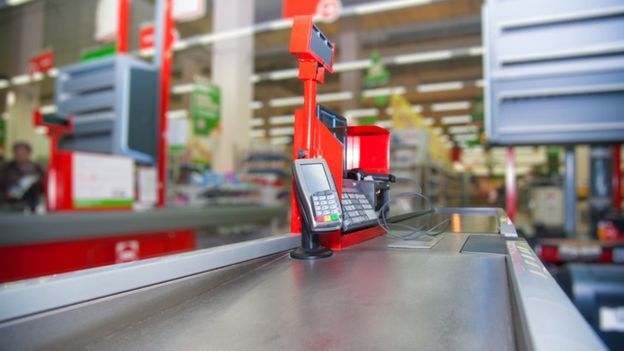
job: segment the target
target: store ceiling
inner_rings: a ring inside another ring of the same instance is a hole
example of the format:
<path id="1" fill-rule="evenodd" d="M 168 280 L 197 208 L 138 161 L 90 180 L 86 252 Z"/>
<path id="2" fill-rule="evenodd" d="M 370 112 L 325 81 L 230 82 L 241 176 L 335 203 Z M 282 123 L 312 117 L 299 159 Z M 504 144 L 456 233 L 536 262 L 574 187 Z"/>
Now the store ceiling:
<path id="1" fill-rule="evenodd" d="M 369 14 L 343 17 L 331 24 L 320 24 L 321 29 L 331 38 L 337 42 L 336 62 L 344 62 L 343 56 L 350 56 L 349 61 L 370 59 L 372 53 L 377 52 L 387 61 L 391 79 L 385 86 L 403 88 L 405 96 L 411 104 L 420 105 L 423 116 L 434 118 L 434 124 L 440 126 L 443 117 L 470 114 L 473 107 L 441 111 L 432 109 L 432 104 L 448 102 L 475 102 L 483 92 L 479 84 L 483 74 L 480 54 L 465 54 L 427 62 L 416 62 L 400 65 L 393 62 L 397 57 L 417 53 L 427 53 L 481 47 L 481 0 L 440 0 L 428 4 Z M 255 73 L 264 76 L 273 71 L 296 68 L 296 61 L 288 52 L 289 29 L 264 32 L 255 35 Z M 274 107 L 268 101 L 275 99 L 302 96 L 302 84 L 294 78 L 276 80 L 263 80 L 255 84 L 254 100 L 262 102 L 262 107 L 253 111 L 255 117 L 265 120 L 273 116 L 292 115 L 296 105 Z M 331 101 L 323 103 L 339 112 L 361 108 L 379 108 L 381 120 L 388 118 L 385 107 L 375 106 L 373 98 L 360 99 L 360 93 L 367 88 L 355 86 L 355 92 L 345 88 L 341 81 L 360 79 L 365 70 L 354 70 L 328 76 L 326 84 L 319 88 L 319 93 L 324 94 L 350 92 L 355 96 L 347 101 Z M 45 41 L 47 46 L 64 48 L 58 54 L 60 63 L 68 60 L 74 62 L 85 45 L 84 34 L 65 25 L 53 25 L 51 16 L 46 27 Z M 187 70 L 190 65 L 196 66 L 194 70 L 210 78 L 211 45 L 194 47 L 176 52 L 174 68 L 174 84 L 189 84 Z M 207 3 L 208 13 L 201 20 L 176 25 L 182 39 L 212 32 L 212 0 Z M 255 0 L 255 23 L 262 23 L 278 19 L 281 15 L 281 0 Z M 62 7 L 79 1 L 83 20 L 85 7 L 92 7 L 97 1 L 59 0 L 50 0 L 47 9 L 59 22 L 66 23 L 61 17 L 71 15 L 69 11 L 63 11 Z M 133 14 L 133 22 L 146 22 L 154 0 L 133 0 L 133 7 L 138 6 Z M 342 52 L 341 35 L 352 31 L 359 40 L 359 52 L 349 55 Z M 435 91 L 422 91 L 418 85 L 459 81 L 462 87 Z M 53 95 L 52 84 L 44 80 L 41 105 L 51 104 Z M 174 94 L 171 110 L 184 109 L 189 100 L 183 96 Z M 342 0 L 344 9 L 366 3 L 379 3 L 379 0 Z M 269 129 L 273 127 L 266 124 L 257 129 Z"/>

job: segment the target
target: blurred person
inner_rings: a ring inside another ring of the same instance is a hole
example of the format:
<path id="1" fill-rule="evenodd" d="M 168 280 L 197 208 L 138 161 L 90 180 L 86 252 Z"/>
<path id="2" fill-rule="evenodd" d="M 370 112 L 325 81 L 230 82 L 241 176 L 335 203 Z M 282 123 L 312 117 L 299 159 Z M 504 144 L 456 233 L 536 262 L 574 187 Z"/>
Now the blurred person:
<path id="1" fill-rule="evenodd" d="M 44 172 L 40 166 L 31 160 L 32 148 L 30 144 L 22 141 L 18 141 L 13 144 L 13 159 L 3 165 L 0 171 L 0 203 L 12 210 L 21 210 L 28 209 L 34 212 L 39 202 L 40 197 L 43 191 Z"/>

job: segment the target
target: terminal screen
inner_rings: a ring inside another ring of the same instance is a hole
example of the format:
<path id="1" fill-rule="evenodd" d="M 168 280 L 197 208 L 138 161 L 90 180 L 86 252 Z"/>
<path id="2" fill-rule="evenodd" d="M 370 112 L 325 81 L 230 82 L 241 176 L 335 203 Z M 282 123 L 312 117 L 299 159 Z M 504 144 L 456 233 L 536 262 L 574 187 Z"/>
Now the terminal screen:
<path id="1" fill-rule="evenodd" d="M 331 189 L 324 169 L 323 164 L 317 163 L 315 164 L 306 164 L 301 166 L 302 171 L 304 180 L 306 187 L 310 193 L 316 193 L 316 192 L 329 190 Z"/>

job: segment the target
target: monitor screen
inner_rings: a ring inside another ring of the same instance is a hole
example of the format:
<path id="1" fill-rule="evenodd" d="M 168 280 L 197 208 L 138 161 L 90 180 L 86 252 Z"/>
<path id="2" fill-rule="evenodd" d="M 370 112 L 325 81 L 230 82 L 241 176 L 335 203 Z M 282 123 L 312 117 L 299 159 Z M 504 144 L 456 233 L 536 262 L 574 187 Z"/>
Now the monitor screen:
<path id="1" fill-rule="evenodd" d="M 302 174 L 304 179 L 305 185 L 309 192 L 314 193 L 320 191 L 331 190 L 328 180 L 327 175 L 322 164 L 318 163 L 313 164 L 306 164 L 301 166 Z"/>

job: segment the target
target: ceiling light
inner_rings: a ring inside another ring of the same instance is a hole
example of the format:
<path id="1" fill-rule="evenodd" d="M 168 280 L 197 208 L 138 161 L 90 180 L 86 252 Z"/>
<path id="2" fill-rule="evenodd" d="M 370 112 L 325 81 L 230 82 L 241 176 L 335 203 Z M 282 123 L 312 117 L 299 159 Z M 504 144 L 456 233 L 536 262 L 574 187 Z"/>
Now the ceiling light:
<path id="1" fill-rule="evenodd" d="M 353 93 L 349 91 L 348 91 L 343 92 L 331 93 L 317 95 L 317 101 L 319 102 L 323 102 L 340 101 L 349 100 L 353 99 Z"/>
<path id="2" fill-rule="evenodd" d="M 407 88 L 403 87 L 385 87 L 387 88 L 368 89 L 363 91 L 362 96 L 365 98 L 381 96 L 400 95 L 405 94 Z"/>
<path id="3" fill-rule="evenodd" d="M 481 56 L 483 53 L 483 47 L 473 47 L 468 49 L 468 54 L 471 56 Z"/>
<path id="4" fill-rule="evenodd" d="M 425 118 L 424 117 L 423 122 L 425 125 L 429 125 L 430 126 L 434 124 L 435 120 L 434 118 Z"/>
<path id="5" fill-rule="evenodd" d="M 281 107 L 288 106 L 299 105 L 303 104 L 304 100 L 303 97 L 297 96 L 298 97 L 293 97 L 281 98 L 271 99 L 269 102 L 269 106 L 274 107 Z"/>
<path id="6" fill-rule="evenodd" d="M 254 129 L 256 130 L 252 130 L 249 132 L 249 136 L 252 138 L 263 138 L 267 135 L 266 134 L 264 129 Z"/>
<path id="7" fill-rule="evenodd" d="M 271 80 L 280 80 L 285 79 L 294 78 L 298 77 L 298 70 L 296 69 L 284 69 L 286 70 L 281 70 L 270 72 L 267 77 Z"/>
<path id="8" fill-rule="evenodd" d="M 472 133 L 474 133 L 478 131 L 478 127 L 473 125 L 467 125 L 463 126 L 453 126 L 448 128 L 448 132 L 452 134 Z"/>
<path id="9" fill-rule="evenodd" d="M 390 120 L 381 120 L 383 121 L 378 121 L 374 124 L 378 126 L 379 126 L 383 128 L 392 128 L 393 126 L 393 122 Z"/>
<path id="10" fill-rule="evenodd" d="M 255 110 L 260 109 L 263 107 L 263 103 L 260 101 L 252 101 L 249 106 L 251 110 Z"/>
<path id="11" fill-rule="evenodd" d="M 11 83 L 14 85 L 22 85 L 30 82 L 31 80 L 30 76 L 27 74 L 22 75 L 16 76 L 11 79 Z"/>
<path id="12" fill-rule="evenodd" d="M 4 79 L 0 79 L 0 89 L 3 89 L 8 87 L 9 85 L 9 81 Z"/>
<path id="13" fill-rule="evenodd" d="M 188 111 L 184 109 L 180 109 L 182 110 L 173 110 L 167 111 L 167 113 L 166 115 L 168 119 L 184 119 L 188 117 Z"/>
<path id="14" fill-rule="evenodd" d="M 263 126 L 265 123 L 265 119 L 260 117 L 255 117 L 257 118 L 252 118 L 250 121 L 250 126 L 252 127 L 256 127 Z"/>
<path id="15" fill-rule="evenodd" d="M 362 15 L 369 14 L 377 12 L 393 10 L 411 6 L 424 5 L 432 2 L 432 0 L 400 0 L 398 1 L 384 1 L 374 2 L 370 4 L 366 4 L 357 6 L 353 9 L 353 12 L 358 15 Z"/>
<path id="16" fill-rule="evenodd" d="M 171 92 L 174 94 L 183 94 L 190 93 L 192 92 L 194 88 L 194 84 L 193 83 L 189 83 L 187 84 L 180 84 L 172 87 Z"/>
<path id="17" fill-rule="evenodd" d="M 448 50 L 442 50 L 444 51 L 439 51 L 418 53 L 401 55 L 394 57 L 393 62 L 396 64 L 406 64 L 422 62 L 434 61 L 448 59 L 452 57 L 453 55 L 452 51 Z"/>
<path id="18" fill-rule="evenodd" d="M 436 128 L 432 128 L 432 130 L 435 134 L 440 135 L 443 133 L 443 128 L 439 127 L 434 127 Z"/>
<path id="19" fill-rule="evenodd" d="M 273 125 L 278 124 L 293 124 L 294 122 L 294 116 L 292 115 L 286 115 L 282 116 L 274 116 L 269 118 L 269 124 Z"/>
<path id="20" fill-rule="evenodd" d="M 48 114 L 55 114 L 57 111 L 57 107 L 54 105 L 44 105 L 46 106 L 41 106 L 39 109 L 40 113 L 45 115 Z"/>
<path id="21" fill-rule="evenodd" d="M 434 111 L 438 111 L 459 110 L 468 109 L 471 107 L 471 103 L 468 101 L 459 101 L 459 102 L 437 103 L 432 104 L 431 106 L 431 110 Z"/>
<path id="22" fill-rule="evenodd" d="M 456 142 L 465 142 L 472 141 L 478 139 L 478 135 L 476 133 L 473 133 L 469 134 L 464 134 L 454 135 L 453 138 Z"/>
<path id="23" fill-rule="evenodd" d="M 274 136 L 293 135 L 294 133 L 294 127 L 284 127 L 280 128 L 273 128 L 269 130 L 269 135 Z"/>
<path id="24" fill-rule="evenodd" d="M 459 115 L 455 116 L 448 116 L 442 117 L 442 124 L 446 125 L 457 124 L 464 124 L 472 122 L 472 117 L 469 115 Z"/>
<path id="25" fill-rule="evenodd" d="M 273 145 L 287 145 L 292 143 L 292 138 L 290 137 L 276 137 L 270 139 L 270 144 Z"/>
<path id="26" fill-rule="evenodd" d="M 417 86 L 417 91 L 422 93 L 427 92 L 432 92 L 452 90 L 456 90 L 464 88 L 464 83 L 460 81 L 453 81 L 451 82 L 435 83 L 425 84 L 421 84 Z"/>
<path id="27" fill-rule="evenodd" d="M 376 116 L 379 114 L 379 110 L 376 108 L 369 108 L 365 109 L 361 109 L 345 110 L 344 114 L 346 118 L 368 117 Z"/>
<path id="28" fill-rule="evenodd" d="M 334 67 L 334 72 L 340 72 L 352 70 L 357 70 L 366 69 L 372 66 L 372 61 L 370 60 L 356 60 L 358 61 L 353 61 L 338 63 L 334 64 L 333 69 Z"/>

